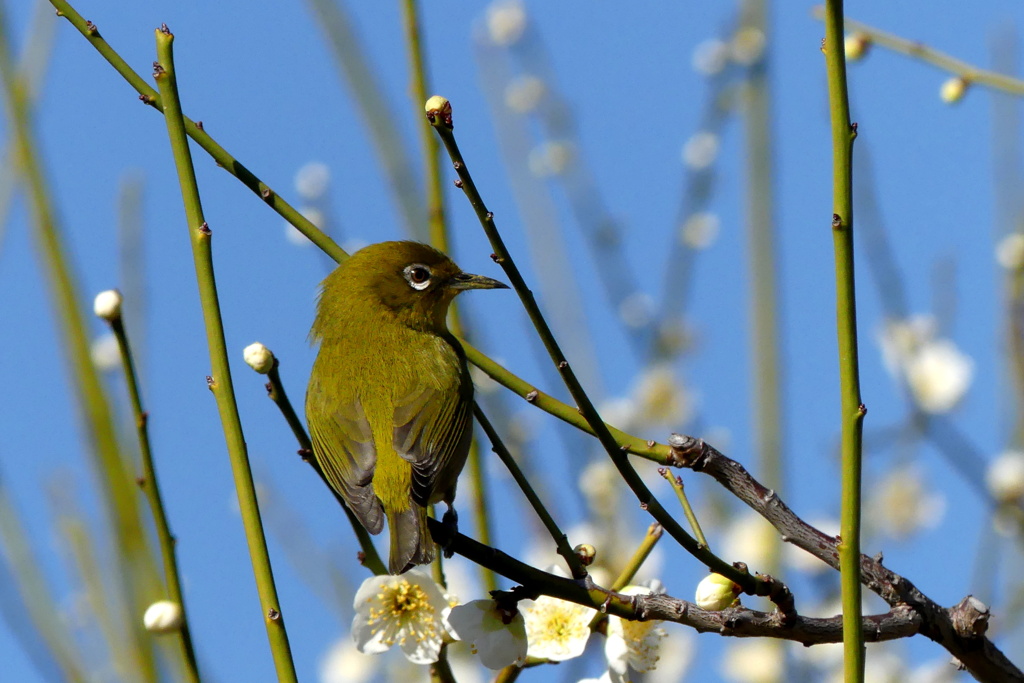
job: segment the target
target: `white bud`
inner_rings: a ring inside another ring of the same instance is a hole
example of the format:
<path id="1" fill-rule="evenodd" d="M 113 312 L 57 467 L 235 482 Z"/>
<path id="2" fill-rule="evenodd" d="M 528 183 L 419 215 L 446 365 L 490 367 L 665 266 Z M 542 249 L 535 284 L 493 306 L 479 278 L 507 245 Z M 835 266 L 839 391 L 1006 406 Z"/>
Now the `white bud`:
<path id="1" fill-rule="evenodd" d="M 115 289 L 111 289 L 99 293 L 94 300 L 94 313 L 100 318 L 108 322 L 118 319 L 121 315 L 121 311 L 122 297 L 119 291 Z"/>
<path id="2" fill-rule="evenodd" d="M 948 104 L 953 104 L 959 102 L 964 96 L 968 88 L 969 83 L 962 77 L 957 76 L 949 79 L 943 83 L 940 89 L 940 97 L 942 101 Z"/>
<path id="3" fill-rule="evenodd" d="M 182 608 L 178 603 L 168 600 L 160 600 L 150 605 L 144 613 L 143 622 L 147 631 L 158 634 L 172 633 L 180 629 L 183 618 Z"/>
<path id="4" fill-rule="evenodd" d="M 718 39 L 708 39 L 697 45 L 692 56 L 692 65 L 695 71 L 705 76 L 715 76 L 725 68 L 729 55 L 729 46 Z"/>
<path id="5" fill-rule="evenodd" d="M 739 592 L 739 586 L 723 575 L 712 573 L 705 577 L 698 585 L 695 598 L 695 603 L 703 609 L 713 611 L 719 611 L 727 608 L 733 604 Z"/>
<path id="6" fill-rule="evenodd" d="M 256 342 L 246 347 L 243 352 L 243 356 L 245 361 L 252 369 L 261 374 L 268 374 L 273 368 L 275 358 L 272 352 L 265 346 L 262 343 Z"/>
<path id="7" fill-rule="evenodd" d="M 719 149 L 719 139 L 716 134 L 706 131 L 699 131 L 685 142 L 682 152 L 682 159 L 687 166 L 694 170 L 702 170 L 707 168 L 715 162 Z"/>

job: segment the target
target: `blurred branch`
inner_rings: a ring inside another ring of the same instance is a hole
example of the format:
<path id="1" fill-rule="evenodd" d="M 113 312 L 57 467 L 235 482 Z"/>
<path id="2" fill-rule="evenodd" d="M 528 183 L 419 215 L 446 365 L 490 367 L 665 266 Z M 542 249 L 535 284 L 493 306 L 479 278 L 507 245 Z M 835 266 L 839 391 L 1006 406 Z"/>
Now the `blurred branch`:
<path id="1" fill-rule="evenodd" d="M 387 185 L 393 189 L 408 234 L 415 239 L 425 242 L 429 236 L 424 227 L 428 221 L 419 180 L 413 171 L 415 165 L 409 155 L 392 112 L 393 108 L 388 105 L 383 90 L 366 58 L 369 53 L 362 44 L 350 18 L 339 0 L 308 0 L 308 4 L 326 35 L 328 44 L 334 54 L 336 62 L 354 96 L 353 100 L 362 117 L 388 181 Z M 347 121 L 351 113 L 346 110 L 343 115 Z"/>
<path id="2" fill-rule="evenodd" d="M 903 38 L 851 19 L 845 19 L 844 26 L 846 31 L 857 32 L 864 35 L 870 42 L 908 56 L 914 57 L 958 76 L 970 84 L 979 84 L 1017 96 L 1024 96 L 1024 81 L 1004 74 L 978 68 L 919 42 Z M 823 6 L 816 6 L 813 10 L 813 15 L 820 20 L 825 16 Z"/>
<path id="3" fill-rule="evenodd" d="M 6 486 L 0 478 L 0 557 L 9 568 L 11 580 L 7 580 L 6 571 L 0 593 L 4 598 L 3 612 L 10 620 L 10 632 L 25 640 L 31 638 L 33 628 L 45 644 L 47 654 L 53 657 L 64 680 L 73 683 L 84 683 L 89 679 L 81 665 L 81 656 L 76 652 L 67 629 L 59 618 L 60 611 L 40 568 L 42 564 L 34 554 L 27 529 L 18 516 Z M 28 623 L 22 620 L 15 622 L 5 598 L 9 592 L 20 600 L 28 614 Z M 34 647 L 26 647 L 25 651 L 35 661 L 38 649 Z M 38 666 L 43 668 L 43 662 L 37 662 Z"/>
<path id="4" fill-rule="evenodd" d="M 25 106 L 31 109 L 40 91 L 51 56 L 56 23 L 42 1 L 37 0 L 27 38 L 23 44 L 23 53 L 18 60 L 17 77 L 21 82 L 25 90 Z M 0 254 L 6 233 L 7 217 L 12 206 L 18 183 L 17 146 L 6 144 L 0 152 L 0 230 Z"/>
<path id="5" fill-rule="evenodd" d="M 50 291 L 52 308 L 63 337 L 61 347 L 64 352 L 80 416 L 101 488 L 107 519 L 116 548 L 112 554 L 114 566 L 103 569 L 116 575 L 115 583 L 123 593 L 126 609 L 133 615 L 115 643 L 133 651 L 141 664 L 140 676 L 155 677 L 155 665 L 151 640 L 144 636 L 140 618 L 143 604 L 155 592 L 158 580 L 137 500 L 132 492 L 132 479 L 118 441 L 110 402 L 90 354 L 87 326 L 82 313 L 80 289 L 67 254 L 60 224 L 56 215 L 33 130 L 26 82 L 15 72 L 8 33 L 10 26 L 4 3 L 0 1 L 0 70 L 9 122 L 22 178 L 27 190 L 35 225 L 33 232 Z"/>
<path id="6" fill-rule="evenodd" d="M 178 94 L 173 59 L 173 36 L 165 25 L 155 31 L 158 61 L 154 66 L 154 75 L 161 92 L 167 128 L 179 180 L 186 215 L 189 238 L 192 248 L 212 368 L 208 384 L 215 397 L 223 428 L 264 620 L 278 678 L 283 681 L 298 681 L 275 584 L 238 411 L 229 366 L 212 259 L 212 233 L 204 218 Z"/>

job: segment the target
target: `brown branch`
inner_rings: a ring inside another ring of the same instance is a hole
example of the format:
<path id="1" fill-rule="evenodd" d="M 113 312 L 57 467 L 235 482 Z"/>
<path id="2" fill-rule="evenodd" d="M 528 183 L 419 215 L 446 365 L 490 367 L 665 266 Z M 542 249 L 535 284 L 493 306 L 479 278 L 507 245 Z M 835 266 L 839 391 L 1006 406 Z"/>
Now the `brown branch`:
<path id="1" fill-rule="evenodd" d="M 625 595 L 598 587 L 587 578 L 579 581 L 541 571 L 491 547 L 482 544 L 461 534 L 456 534 L 449 547 L 455 552 L 519 584 L 510 594 L 513 599 L 533 599 L 543 594 L 569 601 L 630 620 L 658 620 L 682 624 L 701 632 L 713 632 L 732 637 L 765 637 L 795 641 L 807 645 L 842 642 L 842 617 L 820 618 L 795 615 L 785 616 L 781 611 L 765 612 L 739 607 L 718 611 L 705 610 L 690 602 L 664 594 Z M 867 616 L 862 619 L 865 641 L 876 642 L 909 637 L 919 632 L 922 624 L 921 616 L 907 605 L 898 605 L 885 614 Z M 430 518 L 430 529 L 436 540 L 450 540 L 450 531 L 439 522 Z"/>
<path id="2" fill-rule="evenodd" d="M 887 602 L 894 609 L 910 609 L 921 617 L 919 632 L 944 647 L 979 681 L 1024 681 L 1024 675 L 985 635 L 989 617 L 988 607 L 970 595 L 954 607 L 945 608 L 929 598 L 907 579 L 881 565 L 881 556 L 873 558 L 861 554 L 862 583 Z M 725 456 L 701 440 L 673 433 L 669 440 L 677 467 L 687 467 L 710 476 L 772 524 L 786 541 L 810 553 L 832 567 L 838 570 L 838 538 L 826 534 L 804 522 L 776 494 L 756 481 L 741 464 Z"/>

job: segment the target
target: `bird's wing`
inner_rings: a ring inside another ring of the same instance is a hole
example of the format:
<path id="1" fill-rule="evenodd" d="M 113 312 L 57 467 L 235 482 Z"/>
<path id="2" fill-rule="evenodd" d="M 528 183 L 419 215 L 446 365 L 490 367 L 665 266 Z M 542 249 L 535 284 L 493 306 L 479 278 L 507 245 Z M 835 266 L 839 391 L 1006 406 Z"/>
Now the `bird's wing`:
<path id="1" fill-rule="evenodd" d="M 374 535 L 383 529 L 384 514 L 381 504 L 374 491 L 372 481 L 376 459 L 376 453 L 371 428 L 362 406 L 357 399 L 347 403 L 330 396 L 320 388 L 319 382 L 312 381 L 308 390 L 306 404 L 307 420 L 317 462 L 330 485 L 342 498 L 367 530 Z"/>
<path id="2" fill-rule="evenodd" d="M 412 481 L 412 497 L 415 502 L 424 506 L 442 499 L 450 501 L 458 475 L 464 464 L 471 438 L 472 385 L 467 373 L 458 373 L 457 391 L 421 386 L 413 388 L 395 403 L 393 441 L 396 452 L 413 466 Z"/>

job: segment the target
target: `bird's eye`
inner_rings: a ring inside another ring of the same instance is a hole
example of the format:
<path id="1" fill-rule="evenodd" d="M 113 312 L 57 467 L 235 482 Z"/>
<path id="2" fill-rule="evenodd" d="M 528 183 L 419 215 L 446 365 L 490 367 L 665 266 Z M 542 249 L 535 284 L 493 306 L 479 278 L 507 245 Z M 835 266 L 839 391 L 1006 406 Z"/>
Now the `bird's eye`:
<path id="1" fill-rule="evenodd" d="M 411 287 L 419 291 L 426 289 L 430 285 L 432 275 L 430 270 L 427 266 L 420 264 L 413 264 L 405 268 L 403 272 L 405 278 Z"/>

